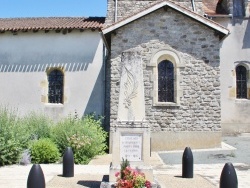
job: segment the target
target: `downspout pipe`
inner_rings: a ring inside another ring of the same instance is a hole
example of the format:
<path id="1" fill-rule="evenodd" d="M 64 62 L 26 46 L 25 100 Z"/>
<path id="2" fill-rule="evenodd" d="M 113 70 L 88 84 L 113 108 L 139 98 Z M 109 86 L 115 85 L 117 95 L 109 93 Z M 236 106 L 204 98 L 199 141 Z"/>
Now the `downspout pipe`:
<path id="1" fill-rule="evenodd" d="M 118 3 L 117 0 L 115 0 L 115 22 L 117 22 L 117 8 L 118 10 L 117 6 L 118 8 L 117 3 Z"/>
<path id="2" fill-rule="evenodd" d="M 196 9 L 194 0 L 191 0 L 193 11 L 196 12 Z"/>

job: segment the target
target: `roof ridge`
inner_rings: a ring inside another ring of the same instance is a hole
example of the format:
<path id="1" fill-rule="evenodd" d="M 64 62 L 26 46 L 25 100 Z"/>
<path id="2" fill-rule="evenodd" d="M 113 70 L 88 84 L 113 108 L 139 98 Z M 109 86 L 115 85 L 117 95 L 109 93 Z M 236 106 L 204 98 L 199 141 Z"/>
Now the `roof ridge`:
<path id="1" fill-rule="evenodd" d="M 1 19 L 0 17 L 0 32 L 9 31 L 18 31 L 37 30 L 50 30 L 65 29 L 69 28 L 74 29 L 100 29 L 102 28 L 105 21 L 105 17 L 31 17 L 27 18 L 13 18 Z"/>
<path id="2" fill-rule="evenodd" d="M 64 16 L 60 17 L 52 16 L 50 17 L 21 17 L 5 18 L 0 18 L 0 20 L 19 20 L 34 19 L 66 19 L 64 18 L 69 19 L 81 19 L 96 18 L 104 18 L 106 17 L 96 16 L 82 17 L 78 16 L 80 17 L 70 16 Z"/>

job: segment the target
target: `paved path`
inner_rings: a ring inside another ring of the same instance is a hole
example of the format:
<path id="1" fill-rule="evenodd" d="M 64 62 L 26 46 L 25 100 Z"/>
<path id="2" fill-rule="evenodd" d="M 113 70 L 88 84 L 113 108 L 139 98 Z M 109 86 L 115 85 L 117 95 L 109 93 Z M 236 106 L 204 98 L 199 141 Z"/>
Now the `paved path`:
<path id="1" fill-rule="evenodd" d="M 193 150 L 194 158 L 194 178 L 190 179 L 186 179 L 180 178 L 182 171 L 181 158 L 182 160 L 182 151 L 168 152 L 152 153 L 151 161 L 155 178 L 159 183 L 162 188 L 193 188 L 197 187 L 210 188 L 219 187 L 219 181 L 221 172 L 225 162 L 232 162 L 235 167 L 238 179 L 239 188 L 250 188 L 250 153 L 248 147 L 250 140 L 250 135 L 242 135 L 244 136 L 232 137 L 225 137 L 223 140 L 236 148 L 227 147 L 225 144 L 222 149 L 206 150 Z M 111 161 L 112 155 L 108 154 L 97 158 L 91 161 L 89 165 L 75 165 L 75 174 L 74 178 L 64 178 L 60 176 L 62 173 L 62 164 L 57 164 L 41 165 L 45 178 L 47 188 L 54 188 L 63 187 L 67 188 L 82 187 L 90 187 L 94 188 L 99 187 L 102 181 L 107 181 L 109 170 L 109 165 Z M 13 165 L 0 168 L 0 188 L 26 188 L 27 178 L 32 165 L 25 166 Z"/>
<path id="2" fill-rule="evenodd" d="M 199 175 L 203 177 L 213 184 L 215 187 L 219 187 L 219 183 L 221 172 L 226 162 L 231 162 L 234 166 L 237 174 L 238 180 L 238 188 L 250 188 L 250 151 L 249 147 L 250 141 L 250 133 L 244 134 L 238 136 L 230 137 L 223 137 L 223 147 L 220 149 L 195 150 L 193 150 L 194 162 L 194 174 Z M 182 157 L 183 151 L 175 151 L 173 152 L 159 152 L 159 155 L 165 165 L 162 166 L 163 169 L 158 168 L 155 173 L 164 174 L 162 173 L 170 174 L 168 173 L 175 174 L 179 174 L 181 173 L 180 169 L 182 168 Z"/>

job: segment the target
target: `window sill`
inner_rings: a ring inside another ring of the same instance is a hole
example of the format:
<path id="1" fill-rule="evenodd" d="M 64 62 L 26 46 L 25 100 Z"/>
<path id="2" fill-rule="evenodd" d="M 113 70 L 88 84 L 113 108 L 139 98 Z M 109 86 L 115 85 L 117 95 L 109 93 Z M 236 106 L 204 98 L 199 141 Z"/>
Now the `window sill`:
<path id="1" fill-rule="evenodd" d="M 172 102 L 157 102 L 152 105 L 154 106 L 168 106 L 179 107 L 180 105 L 176 103 Z"/>
<path id="2" fill-rule="evenodd" d="M 241 98 L 243 99 L 238 98 L 236 100 L 235 98 L 235 103 L 240 104 L 249 103 L 250 105 L 250 100 L 249 99 Z"/>
<path id="3" fill-rule="evenodd" d="M 54 107 L 59 108 L 65 106 L 61 103 L 46 103 L 45 106 L 48 107 Z"/>

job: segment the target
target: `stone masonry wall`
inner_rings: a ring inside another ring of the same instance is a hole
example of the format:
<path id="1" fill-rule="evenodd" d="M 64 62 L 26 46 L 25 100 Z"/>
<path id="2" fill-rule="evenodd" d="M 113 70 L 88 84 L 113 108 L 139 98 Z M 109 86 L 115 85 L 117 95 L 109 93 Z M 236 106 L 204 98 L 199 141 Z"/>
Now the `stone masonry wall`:
<path id="1" fill-rule="evenodd" d="M 152 1 L 144 0 L 118 0 L 117 3 L 117 21 L 118 21 L 134 14 L 150 6 L 158 1 L 163 1 L 161 0 L 150 0 Z M 109 0 L 108 3 L 108 8 L 106 22 L 107 25 L 114 23 L 115 13 L 115 0 Z M 192 7 L 191 0 L 175 0 L 171 1 L 174 2 L 191 10 L 193 10 Z M 202 7 L 202 1 L 200 0 L 196 0 L 195 3 L 196 12 L 202 14 L 203 14 Z"/>
<path id="2" fill-rule="evenodd" d="M 220 43 L 218 37 L 215 36 L 213 30 L 195 21 L 172 9 L 168 9 L 167 12 L 162 9 L 159 10 L 116 30 L 116 34 L 112 34 L 110 67 L 108 78 L 110 81 L 110 90 L 108 94 L 110 98 L 110 126 L 111 130 L 116 125 L 117 117 L 119 95 L 120 83 L 121 59 L 121 55 L 123 51 L 138 51 L 142 58 L 143 64 L 144 83 L 145 91 L 146 115 L 146 119 L 149 123 L 152 131 L 221 131 L 220 122 L 220 90 L 219 51 Z M 176 52 L 184 65 L 180 70 L 180 88 L 183 92 L 180 98 L 180 106 L 153 106 L 154 74 L 153 68 L 147 65 L 155 52 L 161 49 L 168 49 Z"/>

